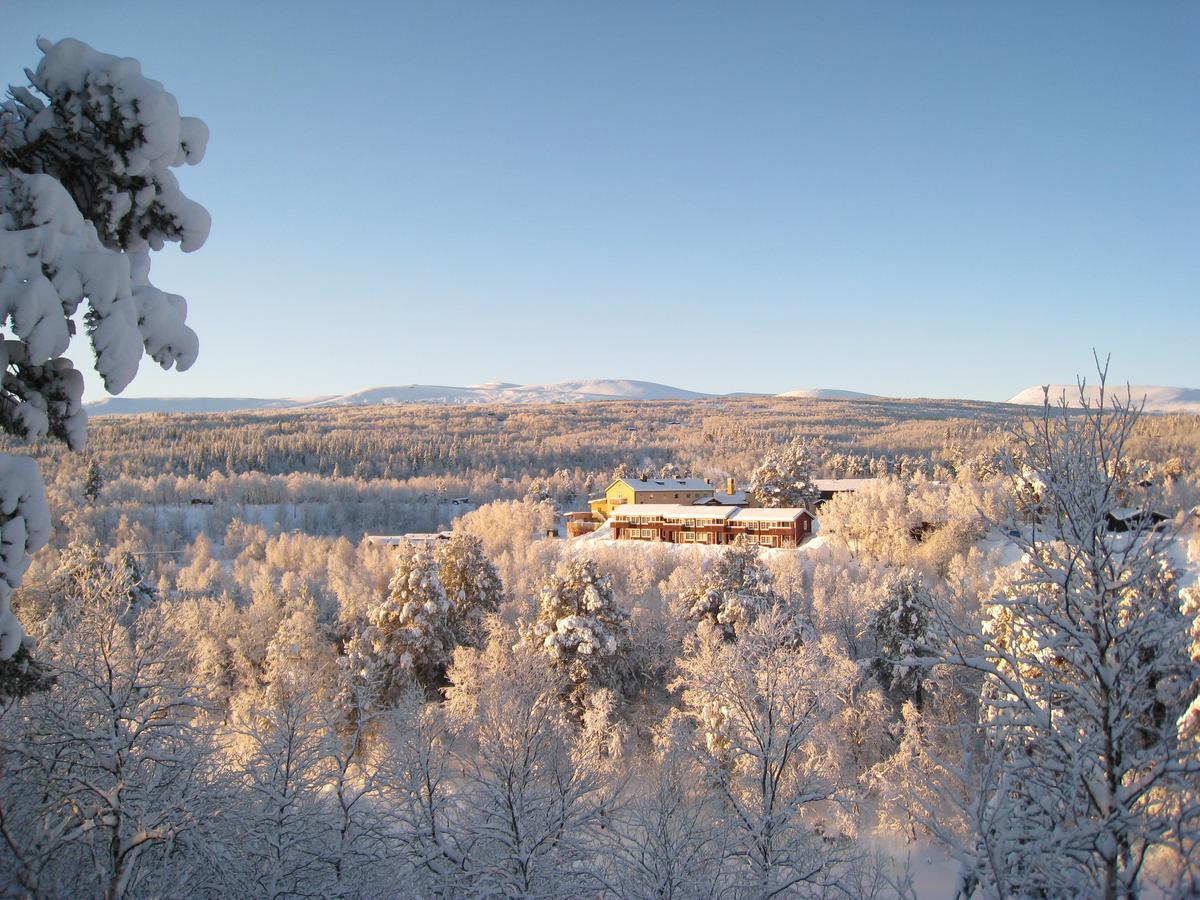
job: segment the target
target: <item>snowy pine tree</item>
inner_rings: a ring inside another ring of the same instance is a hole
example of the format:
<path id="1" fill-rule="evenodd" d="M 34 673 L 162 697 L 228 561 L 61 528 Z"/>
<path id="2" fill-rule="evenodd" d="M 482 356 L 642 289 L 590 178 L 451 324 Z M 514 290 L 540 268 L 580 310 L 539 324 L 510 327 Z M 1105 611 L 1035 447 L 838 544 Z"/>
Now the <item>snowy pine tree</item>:
<path id="1" fill-rule="evenodd" d="M 876 641 L 877 653 L 869 668 L 898 706 L 910 700 L 920 709 L 927 669 L 905 661 L 926 654 L 932 641 L 929 624 L 930 602 L 927 589 L 920 577 L 914 572 L 903 570 L 889 575 L 884 584 L 882 600 L 870 617 L 869 629 Z"/>
<path id="2" fill-rule="evenodd" d="M 588 691 L 598 688 L 611 688 L 621 692 L 629 685 L 630 673 L 627 668 L 631 633 L 629 614 L 615 602 L 610 578 L 602 573 L 592 560 L 570 560 L 559 572 L 550 576 L 542 587 L 536 621 L 522 631 L 525 641 L 544 650 L 564 673 L 572 688 L 572 696 L 581 707 Z"/>
<path id="3" fill-rule="evenodd" d="M 106 390 L 118 394 L 133 379 L 144 352 L 165 368 L 187 369 L 197 356 L 197 338 L 185 324 L 186 301 L 151 284 L 149 251 L 177 241 L 186 252 L 199 248 L 209 235 L 209 213 L 182 193 L 171 168 L 202 160 L 209 132 L 201 120 L 180 116 L 175 98 L 142 74 L 138 62 L 98 53 L 77 40 L 38 41 L 43 57 L 26 86 L 12 86 L 0 110 L 0 321 L 7 327 L 0 357 L 0 430 L 24 440 L 53 438 L 79 449 L 85 441 L 86 417 L 82 407 L 83 378 L 66 355 L 76 328 L 73 317 L 84 299 L 89 303 L 83 318 Z M 50 532 L 42 481 L 32 459 L 0 457 L 0 505 L 6 515 L 4 553 L 0 555 L 0 660 L 14 655 L 23 633 L 9 607 L 9 596 L 28 566 L 29 556 L 47 541 Z"/>
<path id="4" fill-rule="evenodd" d="M 724 549 L 714 565 L 682 599 L 685 619 L 698 622 L 707 621 L 718 627 L 727 641 L 736 639 L 738 632 L 762 613 L 778 605 L 778 598 L 774 590 L 774 577 L 761 559 L 755 545 L 737 543 Z"/>
<path id="5" fill-rule="evenodd" d="M 455 644 L 481 647 L 485 638 L 484 619 L 497 611 L 503 599 L 503 585 L 496 569 L 484 554 L 481 538 L 460 531 L 436 549 L 435 558 L 442 587 L 451 605 L 449 613 L 449 625 Z"/>
<path id="6" fill-rule="evenodd" d="M 86 500 L 90 503 L 94 504 L 99 497 L 104 483 L 99 467 L 94 459 L 89 461 L 86 472 L 83 493 Z"/>
<path id="7" fill-rule="evenodd" d="M 450 622 L 451 604 L 440 581 L 436 559 L 430 549 L 406 543 L 398 547 L 396 568 L 390 583 L 388 596 L 367 611 L 368 625 L 361 637 L 380 677 L 380 698 L 386 703 L 399 696 L 406 686 L 414 682 L 428 689 L 440 684 L 453 653 L 454 641 Z"/>

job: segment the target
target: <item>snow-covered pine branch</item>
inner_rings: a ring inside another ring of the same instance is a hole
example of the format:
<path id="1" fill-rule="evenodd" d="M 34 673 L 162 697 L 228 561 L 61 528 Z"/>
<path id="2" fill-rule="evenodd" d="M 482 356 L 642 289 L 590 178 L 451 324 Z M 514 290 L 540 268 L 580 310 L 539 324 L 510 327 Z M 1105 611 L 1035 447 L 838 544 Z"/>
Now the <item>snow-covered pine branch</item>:
<path id="1" fill-rule="evenodd" d="M 203 246 L 211 224 L 206 210 L 183 194 L 171 169 L 202 160 L 209 132 L 201 120 L 180 116 L 177 101 L 157 82 L 143 76 L 138 61 L 99 53 L 78 40 L 38 41 L 43 58 L 28 75 L 29 86 L 12 86 L 0 109 L 0 320 L 5 332 L 0 347 L 0 429 L 23 440 L 54 438 L 76 449 L 84 444 L 87 420 L 81 404 L 84 381 L 67 354 L 77 327 L 74 317 L 86 299 L 85 323 L 95 356 L 95 366 L 109 392 L 120 393 L 135 376 L 143 352 L 165 368 L 187 369 L 195 360 L 199 341 L 186 323 L 185 299 L 151 284 L 149 252 L 175 241 L 187 252 Z M 9 607 L 9 593 L 20 580 L 29 556 L 49 538 L 42 483 L 34 466 L 6 459 L 0 473 L 4 552 L 0 554 L 0 661 L 13 656 L 24 636 Z"/>

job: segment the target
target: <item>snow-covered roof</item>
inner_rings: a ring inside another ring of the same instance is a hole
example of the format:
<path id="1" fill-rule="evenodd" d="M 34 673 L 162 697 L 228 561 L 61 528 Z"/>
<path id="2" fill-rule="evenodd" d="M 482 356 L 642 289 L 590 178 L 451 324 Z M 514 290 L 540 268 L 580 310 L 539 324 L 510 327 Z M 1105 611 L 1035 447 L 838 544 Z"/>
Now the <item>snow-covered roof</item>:
<path id="1" fill-rule="evenodd" d="M 616 508 L 612 514 L 613 518 L 624 521 L 634 518 L 669 518 L 702 520 L 727 519 L 737 511 L 738 507 L 728 506 L 717 506 L 701 507 L 679 504 L 624 504 Z"/>
<path id="2" fill-rule="evenodd" d="M 1119 507 L 1110 511 L 1109 514 L 1113 519 L 1120 521 L 1129 521 L 1142 517 L 1164 519 L 1168 516 L 1155 510 L 1149 510 L 1137 507 Z"/>
<path id="3" fill-rule="evenodd" d="M 693 505 L 718 505 L 735 506 L 744 505 L 749 502 L 748 496 L 745 491 L 737 491 L 732 494 L 720 491 L 716 491 L 711 497 L 703 497 L 693 501 Z"/>
<path id="4" fill-rule="evenodd" d="M 370 543 L 385 546 L 398 546 L 405 543 L 412 543 L 416 544 L 450 540 L 453 535 L 450 531 L 429 533 L 410 533 L 402 535 L 367 535 L 366 540 Z"/>
<path id="5" fill-rule="evenodd" d="M 857 491 L 877 481 L 877 478 L 843 478 L 841 479 L 815 479 L 814 483 L 821 492 L 838 492 Z"/>
<path id="6" fill-rule="evenodd" d="M 812 518 L 812 513 L 802 508 L 737 508 L 732 518 L 734 524 L 750 521 L 783 522 L 793 522 L 801 515 L 806 513 Z"/>
<path id="7" fill-rule="evenodd" d="M 713 486 L 703 479 L 697 478 L 673 479 L 669 478 L 657 479 L 649 479 L 622 478 L 614 480 L 613 484 L 620 482 L 624 483 L 636 491 L 681 491 L 712 490 Z"/>

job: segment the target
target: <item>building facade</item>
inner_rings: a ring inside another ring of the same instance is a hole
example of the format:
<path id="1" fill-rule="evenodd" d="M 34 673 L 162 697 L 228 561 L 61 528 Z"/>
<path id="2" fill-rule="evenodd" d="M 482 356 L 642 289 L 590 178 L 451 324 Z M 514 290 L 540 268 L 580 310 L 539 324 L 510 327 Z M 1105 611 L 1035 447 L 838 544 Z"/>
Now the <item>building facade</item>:
<path id="1" fill-rule="evenodd" d="M 601 520 L 609 518 L 615 509 L 625 504 L 690 504 L 700 499 L 713 497 L 715 490 L 712 484 L 700 478 L 672 479 L 647 479 L 621 478 L 613 481 L 606 490 L 603 497 L 588 502 L 593 514 Z"/>
<path id="2" fill-rule="evenodd" d="M 631 504 L 613 511 L 611 522 L 614 540 L 637 540 L 689 544 L 727 545 L 740 538 L 746 542 L 772 548 L 794 548 L 813 533 L 814 518 L 808 510 L 797 508 L 781 508 L 777 509 L 681 505 L 677 504 Z"/>

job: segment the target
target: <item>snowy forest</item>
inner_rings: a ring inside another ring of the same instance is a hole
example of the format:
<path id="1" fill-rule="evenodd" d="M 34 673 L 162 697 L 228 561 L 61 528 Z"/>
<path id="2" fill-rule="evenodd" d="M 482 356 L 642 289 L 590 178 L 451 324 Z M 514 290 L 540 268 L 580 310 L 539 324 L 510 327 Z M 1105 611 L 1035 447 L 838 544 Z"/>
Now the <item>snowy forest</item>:
<path id="1" fill-rule="evenodd" d="M 1139 416 L 1137 399 L 1110 384 L 1097 403 L 1036 409 L 956 401 L 744 399 L 510 407 L 399 407 L 85 420 L 81 378 L 66 355 L 80 320 L 108 389 L 122 390 L 143 357 L 185 369 L 198 352 L 183 300 L 150 284 L 150 254 L 171 241 L 196 250 L 208 234 L 208 214 L 181 193 L 172 168 L 201 161 L 208 131 L 132 61 L 104 55 L 76 41 L 41 42 L 42 62 L 0 107 L 0 295 L 7 337 L 0 421 L 8 436 L 0 470 L 0 884 L 11 897 L 855 898 L 1195 896 L 1200 890 L 1200 416 Z M 871 476 L 871 483 L 819 506 L 819 534 L 795 550 L 683 546 L 547 536 L 617 476 L 652 474 L 734 480 L 768 503 L 815 503 L 814 478 Z M 380 544 L 365 535 L 450 530 L 445 542 Z"/>

